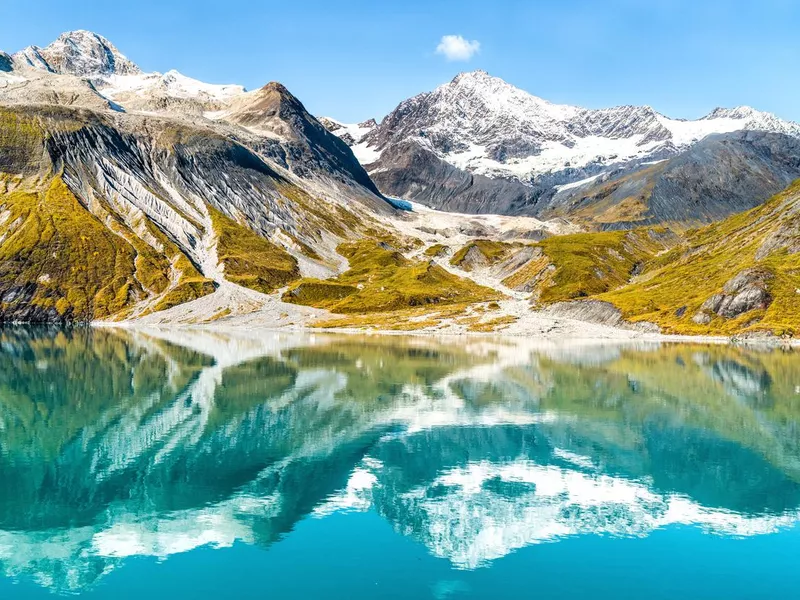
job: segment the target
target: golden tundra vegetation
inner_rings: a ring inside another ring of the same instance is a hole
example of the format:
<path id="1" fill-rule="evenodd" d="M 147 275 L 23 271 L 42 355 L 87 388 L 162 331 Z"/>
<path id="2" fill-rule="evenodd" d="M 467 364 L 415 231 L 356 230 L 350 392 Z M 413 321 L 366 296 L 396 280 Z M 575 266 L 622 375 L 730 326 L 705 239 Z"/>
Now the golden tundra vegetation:
<path id="1" fill-rule="evenodd" d="M 430 259 L 452 254 L 449 264 L 468 273 L 482 271 L 499 278 L 506 287 L 529 294 L 532 309 L 562 302 L 594 300 L 611 303 L 627 321 L 656 323 L 663 332 L 695 335 L 759 333 L 793 337 L 800 331 L 800 181 L 760 206 L 701 228 L 679 233 L 667 226 L 643 227 L 629 231 L 590 232 L 551 237 L 535 243 L 474 240 L 459 248 L 449 248 L 441 243 L 429 246 L 421 253 Z M 380 318 L 367 314 L 369 307 L 354 305 L 347 311 L 338 302 L 328 301 L 327 306 L 337 312 L 354 312 L 359 316 L 323 322 L 327 326 L 379 326 L 406 329 L 433 327 L 448 318 L 475 331 L 497 331 L 515 320 L 508 316 L 489 317 L 479 315 L 474 306 L 470 307 L 454 302 L 451 307 L 397 310 L 398 303 L 388 305 L 395 311 Z M 728 286 L 737 276 L 746 283 L 754 279 L 763 289 L 763 300 L 736 315 L 713 312 L 714 301 L 733 295 Z M 489 313 L 485 297 L 477 308 Z M 331 293 L 349 294 L 348 290 L 334 288 Z"/>
<path id="2" fill-rule="evenodd" d="M 760 206 L 699 229 L 678 234 L 665 227 L 645 227 L 628 231 L 593 232 L 551 237 L 530 246 L 539 250 L 528 262 L 502 280 L 507 287 L 531 292 L 533 304 L 541 306 L 564 301 L 598 300 L 610 303 L 630 322 L 654 322 L 666 333 L 693 334 L 736 334 L 750 332 L 766 332 L 781 336 L 795 336 L 800 330 L 800 181 Z M 727 284 L 738 275 L 756 279 L 764 285 L 765 301 L 759 306 L 732 317 L 716 314 L 709 307 L 709 299 L 725 297 Z M 482 265 L 500 265 L 526 245 L 486 241 L 472 242 L 454 253 L 451 264 L 462 265 L 472 248 L 482 253 Z"/>
<path id="3" fill-rule="evenodd" d="M 446 305 L 490 301 L 501 297 L 500 293 L 453 274 L 430 261 L 410 259 L 389 243 L 370 238 L 340 244 L 336 250 L 349 261 L 349 269 L 335 278 L 327 280 L 304 279 L 291 286 L 284 296 L 285 301 L 325 308 L 336 313 L 352 314 L 379 313 L 432 305 Z"/>
<path id="4" fill-rule="evenodd" d="M 646 264 L 642 273 L 626 285 L 597 297 L 618 306 L 625 318 L 634 321 L 651 321 L 661 326 L 664 331 L 694 334 L 718 333 L 729 334 L 750 331 L 765 331 L 777 335 L 795 336 L 800 332 L 800 181 L 796 183 L 758 207 L 689 233 L 683 241 L 668 252 L 655 257 Z M 741 273 L 755 273 L 765 282 L 770 301 L 767 306 L 748 311 L 733 319 L 710 315 L 710 321 L 697 323 L 693 318 L 713 295 L 724 294 L 726 283 Z"/>
<path id="5" fill-rule="evenodd" d="M 675 237 L 668 229 L 660 227 L 625 231 L 582 233 L 546 238 L 534 246 L 541 250 L 541 257 L 506 278 L 505 283 L 514 289 L 534 280 L 537 300 L 543 304 L 589 297 L 614 289 L 627 283 L 636 272 L 650 259 L 675 243 Z"/>
<path id="6" fill-rule="evenodd" d="M 159 253 L 136 236 L 129 234 L 121 223 L 112 220 L 107 225 L 86 209 L 68 188 L 60 176 L 55 176 L 40 189 L 16 190 L 0 195 L 0 283 L 5 292 L 0 305 L 3 315 L 13 319 L 85 321 L 126 314 L 136 302 L 150 296 L 156 299 L 153 310 L 161 310 L 210 293 L 215 289 L 214 283 L 201 275 L 193 264 L 152 224 L 144 222 L 148 233 L 160 243 L 165 252 Z"/>
<path id="7" fill-rule="evenodd" d="M 150 297 L 156 298 L 155 310 L 162 309 L 214 291 L 214 283 L 204 279 L 197 270 L 158 229 L 145 220 L 142 225 L 162 246 L 165 252 L 159 253 L 127 229 L 104 205 L 95 207 L 103 219 L 89 211 L 67 186 L 61 172 L 47 159 L 46 142 L 50 134 L 42 120 L 25 112 L 0 108 L 0 290 L 0 316 L 4 320 L 84 321 L 126 314 L 138 300 Z M 79 129 L 83 123 L 71 118 L 59 118 L 56 133 L 61 134 Z"/>
<path id="8" fill-rule="evenodd" d="M 217 248 L 219 261 L 223 265 L 226 279 L 234 283 L 265 293 L 269 293 L 300 277 L 297 260 L 287 252 L 273 243 L 244 226 L 239 224 L 215 209 L 209 208 L 214 229 L 217 236 Z"/>

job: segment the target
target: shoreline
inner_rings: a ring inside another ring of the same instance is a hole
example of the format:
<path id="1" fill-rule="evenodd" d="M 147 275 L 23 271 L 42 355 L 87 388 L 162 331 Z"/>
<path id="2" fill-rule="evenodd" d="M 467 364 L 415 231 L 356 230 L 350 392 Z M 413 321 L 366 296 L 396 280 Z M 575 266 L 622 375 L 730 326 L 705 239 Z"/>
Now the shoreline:
<path id="1" fill-rule="evenodd" d="M 245 324 L 220 322 L 202 323 L 145 323 L 137 321 L 94 321 L 88 324 L 93 328 L 116 328 L 144 332 L 148 330 L 201 331 L 210 333 L 251 334 L 258 332 L 277 334 L 366 336 L 468 339 L 473 340 L 506 340 L 510 342 L 598 344 L 640 343 L 655 343 L 740 346 L 775 349 L 800 347 L 800 339 L 785 340 L 772 337 L 735 338 L 729 336 L 666 334 L 642 331 L 559 318 L 560 322 L 575 327 L 586 326 L 590 328 L 602 327 L 604 335 L 598 336 L 586 335 L 574 330 L 567 335 L 562 332 L 553 334 L 531 331 L 504 332 L 500 331 L 490 332 L 441 330 L 431 329 L 414 330 L 365 328 L 322 328 L 268 324 Z"/>

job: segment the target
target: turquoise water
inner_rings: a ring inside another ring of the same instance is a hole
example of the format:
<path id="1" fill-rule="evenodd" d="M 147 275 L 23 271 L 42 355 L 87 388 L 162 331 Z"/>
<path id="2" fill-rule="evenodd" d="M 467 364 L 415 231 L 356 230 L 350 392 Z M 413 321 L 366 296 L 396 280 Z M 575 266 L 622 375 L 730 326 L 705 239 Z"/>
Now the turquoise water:
<path id="1" fill-rule="evenodd" d="M 717 346 L 539 344 L 506 340 L 294 335 L 263 332 L 206 333 L 197 330 L 132 332 L 6 329 L 0 339 L 0 598 L 44 598 L 67 594 L 90 598 L 639 598 L 791 598 L 800 587 L 800 354 Z"/>

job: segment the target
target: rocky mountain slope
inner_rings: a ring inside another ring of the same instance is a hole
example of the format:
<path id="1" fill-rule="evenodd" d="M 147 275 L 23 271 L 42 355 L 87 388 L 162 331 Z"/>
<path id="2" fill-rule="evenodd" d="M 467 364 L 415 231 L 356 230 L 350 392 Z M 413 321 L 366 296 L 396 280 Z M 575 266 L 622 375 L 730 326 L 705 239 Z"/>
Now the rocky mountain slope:
<path id="1" fill-rule="evenodd" d="M 630 171 L 621 170 L 602 174 L 587 181 L 561 186 L 539 211 L 543 215 L 562 215 L 591 226 L 618 229 L 665 222 L 674 228 L 702 225 L 754 207 L 785 188 L 800 175 L 800 138 L 766 131 L 742 131 L 733 133 L 708 136 L 674 157 Z"/>
<path id="2" fill-rule="evenodd" d="M 214 320 L 249 313 L 261 313 L 272 324 L 300 324 L 322 311 L 296 305 L 308 303 L 309 283 L 334 278 L 348 271 L 352 240 L 361 240 L 360 255 L 371 270 L 348 277 L 349 285 L 330 288 L 354 293 L 379 276 L 393 307 L 419 303 L 457 303 L 493 297 L 495 292 L 420 259 L 409 259 L 397 253 L 420 243 L 413 236 L 425 227 L 417 215 L 403 215 L 385 200 L 347 145 L 315 119 L 285 87 L 275 81 L 249 93 L 239 86 L 218 86 L 199 82 L 175 72 L 147 74 L 118 51 L 108 40 L 92 32 L 68 32 L 45 48 L 31 47 L 6 58 L 0 77 L 0 321 L 84 322 L 95 319 L 150 319 L 194 322 Z M 530 218 L 502 231 L 535 239 L 566 227 L 559 221 L 549 224 Z M 290 294 L 281 302 L 282 287 L 305 284 L 304 293 Z M 462 228 L 475 228 L 466 217 L 456 219 Z M 419 285 L 406 286 L 410 278 L 422 278 Z"/>
<path id="3" fill-rule="evenodd" d="M 344 143 L 326 131 L 284 87 L 274 84 L 240 98 L 269 104 L 260 110 L 262 134 L 236 123 L 240 113 L 232 111 L 231 120 L 213 120 L 182 113 L 169 103 L 158 115 L 127 108 L 100 93 L 114 80 L 146 76 L 102 37 L 82 31 L 64 35 L 45 49 L 31 47 L 13 56 L 13 70 L 5 74 L 0 92 L 0 159 L 2 206 L 0 241 L 0 314 L 4 320 L 81 321 L 96 318 L 129 317 L 159 310 L 208 294 L 236 282 L 264 293 L 306 274 L 335 273 L 341 260 L 334 250 L 337 240 L 392 211 Z"/>
<path id="4" fill-rule="evenodd" d="M 667 187 L 678 178 L 651 174 L 649 167 L 669 158 L 696 166 L 685 170 L 669 198 L 661 190 L 651 199 L 649 190 L 621 198 L 643 203 L 640 220 L 704 222 L 748 208 L 776 193 L 791 179 L 800 175 L 795 142 L 800 135 L 800 125 L 748 107 L 717 109 L 695 121 L 670 119 L 647 106 L 625 106 L 597 110 L 549 103 L 482 71 L 460 74 L 449 83 L 400 103 L 380 124 L 365 123 L 357 127 L 329 121 L 332 131 L 347 141 L 385 194 L 426 203 L 430 206 L 462 212 L 543 215 L 553 212 L 567 214 L 593 196 L 584 192 L 588 184 L 601 179 L 610 185 L 624 186 L 628 179 L 657 182 Z M 760 152 L 751 164 L 750 157 L 726 167 L 730 152 L 743 155 L 753 152 L 737 132 L 755 131 L 776 134 L 769 140 L 770 153 Z M 694 146 L 714 134 L 731 134 L 725 147 L 710 144 L 697 151 Z M 704 191 L 704 170 L 710 163 L 725 171 Z M 624 202 L 620 211 L 632 212 Z"/>

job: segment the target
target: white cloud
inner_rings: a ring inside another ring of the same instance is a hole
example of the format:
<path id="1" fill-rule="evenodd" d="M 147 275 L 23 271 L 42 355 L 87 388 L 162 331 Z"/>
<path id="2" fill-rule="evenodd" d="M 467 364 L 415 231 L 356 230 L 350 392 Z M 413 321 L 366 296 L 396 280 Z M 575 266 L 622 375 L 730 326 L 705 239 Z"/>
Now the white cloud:
<path id="1" fill-rule="evenodd" d="M 440 42 L 436 49 L 436 53 L 444 55 L 448 61 L 469 61 L 480 49 L 480 44 L 477 40 L 469 41 L 460 35 L 446 35 L 442 37 Z"/>

